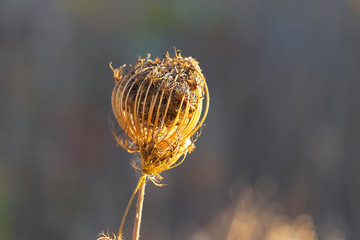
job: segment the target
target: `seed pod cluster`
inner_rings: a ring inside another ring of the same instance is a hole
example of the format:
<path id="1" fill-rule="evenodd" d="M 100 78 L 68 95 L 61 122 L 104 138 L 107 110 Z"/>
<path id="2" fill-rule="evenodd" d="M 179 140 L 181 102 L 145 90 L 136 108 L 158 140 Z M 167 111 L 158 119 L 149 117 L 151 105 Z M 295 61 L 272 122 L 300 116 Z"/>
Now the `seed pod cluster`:
<path id="1" fill-rule="evenodd" d="M 140 152 L 141 166 L 134 166 L 148 176 L 158 178 L 161 172 L 177 166 L 182 162 L 186 155 L 194 149 L 194 137 L 206 118 L 209 106 L 209 96 L 206 82 L 197 61 L 190 57 L 182 58 L 180 51 L 175 51 L 175 56 L 171 58 L 167 52 L 162 60 L 158 58 L 151 60 L 150 55 L 145 59 L 139 58 L 135 66 L 130 66 L 129 70 L 125 72 L 125 65 L 117 69 L 113 69 L 115 82 L 111 100 L 113 111 L 117 121 L 131 141 L 127 140 L 120 136 L 115 136 L 120 145 L 130 152 Z"/>

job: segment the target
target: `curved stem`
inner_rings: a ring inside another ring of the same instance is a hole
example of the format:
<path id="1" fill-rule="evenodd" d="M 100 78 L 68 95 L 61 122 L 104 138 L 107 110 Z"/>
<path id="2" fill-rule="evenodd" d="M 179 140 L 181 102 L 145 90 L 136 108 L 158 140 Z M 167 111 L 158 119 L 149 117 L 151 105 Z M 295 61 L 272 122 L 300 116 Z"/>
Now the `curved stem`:
<path id="1" fill-rule="evenodd" d="M 144 174 L 139 180 L 139 181 L 129 201 L 126 209 L 122 219 L 120 227 L 118 233 L 118 239 L 121 239 L 123 226 L 124 226 L 125 220 L 127 216 L 129 210 L 132 202 L 137 192 L 142 184 L 146 182 L 146 177 Z"/>
<path id="2" fill-rule="evenodd" d="M 140 228 L 142 213 L 145 190 L 145 187 L 146 183 L 144 175 L 143 174 L 144 179 L 141 183 L 140 187 L 139 188 L 137 203 L 136 210 L 136 216 L 134 225 L 133 236 L 133 240 L 138 240 L 140 236 Z"/>

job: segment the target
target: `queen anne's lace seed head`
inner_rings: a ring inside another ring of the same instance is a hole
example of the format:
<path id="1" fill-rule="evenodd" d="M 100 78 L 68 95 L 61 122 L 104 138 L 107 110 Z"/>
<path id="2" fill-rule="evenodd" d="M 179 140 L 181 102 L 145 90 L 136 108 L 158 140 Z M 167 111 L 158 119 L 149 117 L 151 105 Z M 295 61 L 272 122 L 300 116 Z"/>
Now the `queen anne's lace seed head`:
<path id="1" fill-rule="evenodd" d="M 183 58 L 178 50 L 172 59 L 167 52 L 162 60 L 158 58 L 151 60 L 150 55 L 145 59 L 139 58 L 135 66 L 131 66 L 128 72 L 124 72 L 125 65 L 117 69 L 113 69 L 115 81 L 115 85 L 112 95 L 112 108 L 117 121 L 132 142 L 127 141 L 120 136 L 115 136 L 121 146 L 130 152 L 140 152 L 141 166 L 134 164 L 135 168 L 140 170 L 149 177 L 159 177 L 160 172 L 175 167 L 181 163 L 180 158 L 194 149 L 194 136 L 202 125 L 208 112 L 209 102 L 208 90 L 205 79 L 196 60 L 190 57 Z M 205 98 L 205 106 L 202 105 Z"/>

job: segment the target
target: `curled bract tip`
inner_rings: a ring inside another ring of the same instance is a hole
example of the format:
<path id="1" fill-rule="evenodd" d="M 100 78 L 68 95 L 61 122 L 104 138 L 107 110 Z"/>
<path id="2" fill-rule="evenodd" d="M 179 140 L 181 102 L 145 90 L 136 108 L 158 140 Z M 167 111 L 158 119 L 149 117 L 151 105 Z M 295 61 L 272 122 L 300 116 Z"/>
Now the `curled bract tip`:
<path id="1" fill-rule="evenodd" d="M 102 232 L 98 235 L 100 236 L 96 239 L 99 240 L 125 240 L 121 237 L 123 236 L 120 236 L 116 237 L 115 233 L 114 235 L 113 233 L 111 237 L 109 233 L 105 234 L 106 233 Z"/>

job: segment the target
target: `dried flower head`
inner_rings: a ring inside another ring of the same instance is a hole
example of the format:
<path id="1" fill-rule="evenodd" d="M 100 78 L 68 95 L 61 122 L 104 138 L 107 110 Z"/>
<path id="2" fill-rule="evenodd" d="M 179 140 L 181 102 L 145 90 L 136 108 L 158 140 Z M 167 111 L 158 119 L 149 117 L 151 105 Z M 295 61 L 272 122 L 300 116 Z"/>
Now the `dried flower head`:
<path id="1" fill-rule="evenodd" d="M 112 93 L 112 108 L 117 121 L 131 141 L 127 140 L 121 136 L 116 136 L 118 143 L 129 152 L 140 152 L 141 166 L 134 164 L 133 166 L 152 179 L 159 179 L 159 173 L 177 166 L 183 161 L 186 155 L 194 149 L 194 142 L 199 134 L 195 134 L 201 127 L 206 117 L 209 106 L 209 95 L 206 82 L 197 61 L 190 57 L 182 58 L 180 51 L 175 51 L 175 56 L 171 58 L 167 52 L 162 60 L 158 58 L 151 60 L 150 55 L 145 59 L 139 58 L 135 66 L 131 66 L 126 73 L 124 65 L 118 69 L 113 69 L 115 82 L 115 86 Z M 202 102 L 206 98 L 204 108 Z"/>

